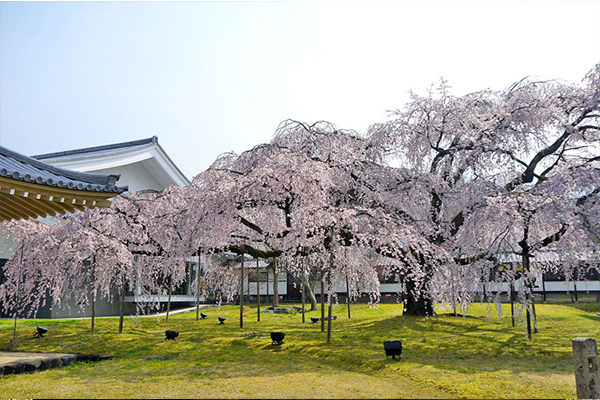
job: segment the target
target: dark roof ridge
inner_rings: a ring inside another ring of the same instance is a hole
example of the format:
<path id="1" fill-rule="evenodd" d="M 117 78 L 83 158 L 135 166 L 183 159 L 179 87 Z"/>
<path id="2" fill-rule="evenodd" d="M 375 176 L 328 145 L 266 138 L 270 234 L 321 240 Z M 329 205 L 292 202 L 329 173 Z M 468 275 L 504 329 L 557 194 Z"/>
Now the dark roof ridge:
<path id="1" fill-rule="evenodd" d="M 22 164 L 28 165 L 55 175 L 62 176 L 72 180 L 85 182 L 98 185 L 104 185 L 115 188 L 116 190 L 120 192 L 128 190 L 128 186 L 120 187 L 116 187 L 116 183 L 120 178 L 120 174 L 112 174 L 108 175 L 87 173 L 70 170 L 50 165 L 14 151 L 0 145 L 0 155 L 9 157 Z"/>
<path id="2" fill-rule="evenodd" d="M 32 156 L 32 158 L 40 160 L 51 158 L 81 154 L 91 153 L 99 151 L 107 150 L 111 150 L 123 148 L 139 146 L 154 143 L 158 144 L 158 140 L 157 136 L 152 136 L 154 137 L 132 141 L 99 146 L 82 148 L 78 149 L 43 154 L 37 155 Z"/>

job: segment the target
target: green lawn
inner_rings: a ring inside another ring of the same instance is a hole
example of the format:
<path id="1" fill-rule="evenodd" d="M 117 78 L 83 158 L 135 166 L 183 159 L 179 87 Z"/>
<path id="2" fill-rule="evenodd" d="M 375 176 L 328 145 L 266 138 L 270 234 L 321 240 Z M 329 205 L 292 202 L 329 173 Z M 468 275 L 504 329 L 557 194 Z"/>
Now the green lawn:
<path id="1" fill-rule="evenodd" d="M 81 363 L 63 368 L 30 374 L 6 376 L 0 379 L 0 398 L 350 398 L 576 398 L 571 348 L 571 340 L 576 337 L 600 337 L 600 304 L 538 304 L 539 328 L 532 341 L 526 342 L 523 325 L 512 328 L 509 305 L 503 305 L 504 318 L 498 319 L 495 309 L 488 320 L 488 306 L 476 304 L 470 308 L 468 317 L 456 317 L 441 309 L 438 316 L 428 319 L 403 316 L 399 305 L 385 304 L 378 307 L 357 304 L 353 309 L 352 318 L 348 320 L 345 305 L 334 308 L 333 343 L 326 345 L 326 333 L 320 332 L 320 323 L 312 324 L 308 317 L 319 316 L 320 312 L 307 313 L 307 323 L 301 324 L 301 315 L 261 314 L 262 322 L 256 322 L 256 307 L 245 307 L 244 329 L 239 329 L 239 305 L 207 310 L 208 320 L 195 321 L 195 313 L 172 315 L 168 324 L 154 317 L 127 318 L 123 334 L 117 334 L 118 320 L 113 318 L 98 319 L 96 333 L 89 332 L 90 320 L 19 320 L 18 328 L 19 351 L 78 352 L 117 356 L 114 360 L 97 363 Z M 404 348 L 402 361 L 387 360 L 383 350 L 383 340 L 402 339 Z M 12 335 L 12 321 L 3 319 L 0 323 L 0 347 L 7 348 Z M 272 345 L 268 334 L 274 330 L 286 332 L 283 345 Z M 37 324 L 51 329 L 42 340 L 32 337 Z M 181 332 L 177 341 L 166 341 L 164 333 L 167 329 Z M 217 316 L 228 317 L 224 325 L 218 325 Z M 143 360 L 159 356 L 168 360 Z"/>

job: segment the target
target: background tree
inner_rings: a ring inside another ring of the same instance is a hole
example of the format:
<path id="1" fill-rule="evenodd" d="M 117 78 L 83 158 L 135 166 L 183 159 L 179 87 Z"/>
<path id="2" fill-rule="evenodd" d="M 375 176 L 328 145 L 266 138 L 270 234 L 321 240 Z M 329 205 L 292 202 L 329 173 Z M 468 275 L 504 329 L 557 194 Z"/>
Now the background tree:
<path id="1" fill-rule="evenodd" d="M 116 199 L 110 208 L 100 208 L 78 212 L 56 220 L 53 225 L 29 221 L 17 221 L 6 224 L 6 230 L 12 237 L 21 237 L 23 245 L 23 258 L 14 256 L 4 267 L 6 281 L 2 288 L 3 303 L 11 307 L 17 297 L 29 299 L 28 309 L 31 316 L 51 297 L 53 306 L 70 308 L 70 303 L 76 303 L 82 309 L 91 302 L 92 308 L 92 330 L 94 330 L 96 298 L 100 296 L 112 302 L 116 295 L 120 300 L 120 314 L 119 333 L 123 330 L 124 302 L 127 289 L 135 290 L 145 301 L 138 304 L 138 311 L 158 306 L 161 278 L 167 276 L 178 286 L 185 277 L 184 257 L 177 253 L 179 238 L 173 224 L 177 202 L 167 196 L 173 189 L 169 189 L 158 198 L 154 194 L 142 193 Z M 19 275 L 25 284 L 20 284 L 20 292 L 15 291 Z M 161 198 L 169 200 L 161 204 Z M 153 296 L 157 301 L 151 303 Z"/>

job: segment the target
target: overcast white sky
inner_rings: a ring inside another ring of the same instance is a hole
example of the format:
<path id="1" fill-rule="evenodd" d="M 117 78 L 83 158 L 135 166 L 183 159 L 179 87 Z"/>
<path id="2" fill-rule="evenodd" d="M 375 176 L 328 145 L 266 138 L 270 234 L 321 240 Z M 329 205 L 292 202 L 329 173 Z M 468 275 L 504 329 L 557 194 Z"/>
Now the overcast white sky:
<path id="1" fill-rule="evenodd" d="M 501 89 L 528 75 L 579 82 L 600 58 L 600 1 L 528 2 L 422 1 L 368 2 L 0 2 L 0 145 L 28 155 L 141 139 L 157 135 L 163 148 L 189 178 L 206 169 L 219 154 L 228 151 L 240 152 L 269 140 L 280 122 L 288 118 L 310 123 L 326 119 L 339 127 L 364 132 L 370 124 L 386 120 L 387 110 L 401 108 L 410 89 L 422 94 L 443 75 L 459 95 L 486 88 Z"/>

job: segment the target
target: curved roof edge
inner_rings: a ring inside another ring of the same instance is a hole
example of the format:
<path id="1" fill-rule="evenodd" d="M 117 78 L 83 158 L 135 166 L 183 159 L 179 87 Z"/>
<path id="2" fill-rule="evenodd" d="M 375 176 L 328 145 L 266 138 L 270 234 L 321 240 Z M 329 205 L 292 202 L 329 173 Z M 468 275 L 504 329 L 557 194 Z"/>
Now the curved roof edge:
<path id="1" fill-rule="evenodd" d="M 59 157 L 68 156 L 78 155 L 82 154 L 93 153 L 101 151 L 118 149 L 130 147 L 134 147 L 153 143 L 158 144 L 158 139 L 156 135 L 150 138 L 126 142 L 91 147 L 69 150 L 38 155 L 31 156 L 34 158 L 40 160 Z"/>
<path id="2" fill-rule="evenodd" d="M 15 180 L 64 189 L 83 191 L 101 192 L 118 194 L 128 190 L 127 186 L 119 187 L 115 183 L 119 180 L 120 176 L 115 174 L 108 175 L 84 173 L 70 170 L 50 165 L 35 159 L 16 152 L 2 146 L 0 146 L 0 176 Z"/>

